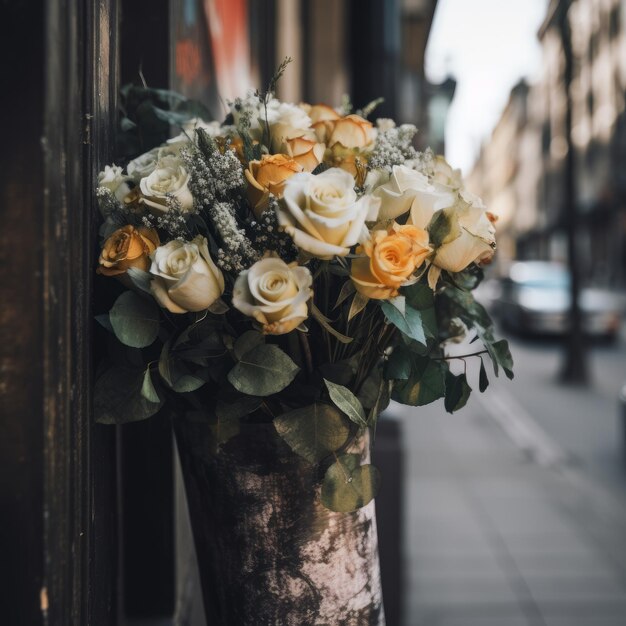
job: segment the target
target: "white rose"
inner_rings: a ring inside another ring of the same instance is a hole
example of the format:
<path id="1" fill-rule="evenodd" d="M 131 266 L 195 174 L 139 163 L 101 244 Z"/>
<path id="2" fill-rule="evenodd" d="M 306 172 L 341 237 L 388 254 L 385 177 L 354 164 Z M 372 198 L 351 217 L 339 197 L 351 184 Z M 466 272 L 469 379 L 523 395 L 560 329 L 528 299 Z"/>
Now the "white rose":
<path id="1" fill-rule="evenodd" d="M 388 183 L 380 186 L 373 192 L 374 196 L 381 199 L 381 207 L 379 217 L 380 221 L 395 219 L 410 210 L 414 219 L 413 224 L 421 228 L 425 228 L 435 211 L 453 205 L 456 199 L 456 194 L 443 185 L 432 184 L 424 174 L 404 166 L 394 166 Z"/>
<path id="2" fill-rule="evenodd" d="M 390 174 L 386 170 L 377 168 L 369 170 L 365 178 L 363 185 L 366 193 L 372 193 L 379 187 L 389 182 L 390 178 Z"/>
<path id="3" fill-rule="evenodd" d="M 137 157 L 128 163 L 127 170 L 128 173 L 136 183 L 139 183 L 141 179 L 150 175 L 157 167 L 160 149 L 157 147 Z"/>
<path id="4" fill-rule="evenodd" d="M 280 335 L 287 333 L 299 326 L 308 316 L 308 301 L 312 296 L 312 276 L 308 269 L 293 263 L 289 265 L 277 257 L 268 257 L 258 261 L 248 270 L 242 271 L 237 278 L 233 290 L 232 305 L 246 315 L 253 318 L 262 325 L 264 334 Z"/>
<path id="5" fill-rule="evenodd" d="M 494 218 L 485 209 L 479 197 L 476 204 L 471 204 L 462 199 L 453 207 L 446 209 L 444 213 L 449 225 L 449 232 L 441 244 L 436 249 L 428 275 L 429 286 L 434 289 L 442 270 L 454 273 L 462 271 L 472 263 L 488 263 L 492 258 L 496 249 Z"/>
<path id="6" fill-rule="evenodd" d="M 315 132 L 311 129 L 312 122 L 310 118 L 303 109 L 296 105 L 287 103 L 281 103 L 276 107 L 268 110 L 268 116 L 267 121 L 270 128 L 270 148 L 273 153 L 281 152 L 285 151 L 284 146 L 288 140 L 300 137 L 310 140 L 316 140 Z M 259 120 L 262 128 L 265 123 L 265 119 L 262 116 Z"/>
<path id="7" fill-rule="evenodd" d="M 157 248 L 151 255 L 152 264 L 149 271 L 154 277 L 150 284 L 152 293 L 159 304 L 173 313 L 182 313 L 205 310 L 221 296 L 224 290 L 224 281 L 223 274 L 210 257 L 206 238 L 198 236 L 190 242 L 175 240 Z"/>
<path id="8" fill-rule="evenodd" d="M 190 176 L 180 160 L 173 156 L 169 155 L 165 157 L 160 156 L 157 168 L 148 176 L 140 180 L 140 189 L 145 203 L 160 213 L 167 212 L 167 195 L 171 196 L 177 200 L 183 212 L 189 212 L 193 207 L 193 197 L 188 186 Z"/>
<path id="9" fill-rule="evenodd" d="M 118 201 L 122 202 L 126 195 L 130 192 L 130 188 L 128 184 L 130 177 L 124 175 L 121 167 L 114 165 L 111 166 L 107 165 L 102 172 L 99 173 L 98 178 L 98 186 L 102 188 L 108 188 Z"/>
<path id="10" fill-rule="evenodd" d="M 339 168 L 331 168 L 318 175 L 303 172 L 290 177 L 285 184 L 282 201 L 277 211 L 279 225 L 291 236 L 297 247 L 315 257 L 328 260 L 336 256 L 346 256 L 350 248 L 358 242 L 365 228 L 365 222 L 376 220 L 380 201 L 368 195 L 358 198 L 354 189 L 355 181 L 351 174 Z"/>
<path id="11" fill-rule="evenodd" d="M 435 156 L 433 161 L 434 167 L 432 179 L 434 183 L 438 183 L 446 186 L 454 190 L 458 190 L 462 188 L 463 184 L 462 174 L 460 169 L 453 169 L 451 165 L 447 162 L 442 155 Z"/>

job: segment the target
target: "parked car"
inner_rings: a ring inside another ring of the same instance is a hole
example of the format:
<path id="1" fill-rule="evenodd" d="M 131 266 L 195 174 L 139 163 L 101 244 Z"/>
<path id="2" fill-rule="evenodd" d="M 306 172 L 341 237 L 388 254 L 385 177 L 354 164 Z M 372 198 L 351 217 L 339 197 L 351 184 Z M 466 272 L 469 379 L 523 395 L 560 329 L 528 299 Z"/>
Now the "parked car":
<path id="1" fill-rule="evenodd" d="M 542 335 L 561 335 L 567 332 L 569 311 L 571 301 L 569 272 L 565 266 L 550 262 L 531 261 L 514 263 L 510 268 L 508 276 L 501 280 L 501 288 L 494 305 L 494 312 L 504 326 L 510 330 L 522 333 Z M 619 331 L 623 312 L 623 301 L 618 295 L 606 289 L 592 288 L 582 288 L 580 294 L 580 304 L 583 315 L 583 328 L 590 336 L 614 339 Z"/>

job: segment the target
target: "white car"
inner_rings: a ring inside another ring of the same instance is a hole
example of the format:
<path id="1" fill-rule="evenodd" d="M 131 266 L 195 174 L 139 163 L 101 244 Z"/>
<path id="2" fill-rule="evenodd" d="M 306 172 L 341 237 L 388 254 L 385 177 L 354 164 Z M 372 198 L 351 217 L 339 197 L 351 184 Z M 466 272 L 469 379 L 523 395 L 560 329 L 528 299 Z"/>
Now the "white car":
<path id="1" fill-rule="evenodd" d="M 569 273 L 566 267 L 556 263 L 539 261 L 515 262 L 509 270 L 509 275 L 501 281 L 501 289 L 495 304 L 495 313 L 507 329 L 522 333 L 544 335 L 562 335 L 568 331 L 570 302 L 571 302 Z M 607 289 L 583 288 L 580 293 L 580 305 L 583 316 L 583 328 L 590 336 L 614 339 L 619 332 L 623 311 L 623 302 L 621 297 Z"/>

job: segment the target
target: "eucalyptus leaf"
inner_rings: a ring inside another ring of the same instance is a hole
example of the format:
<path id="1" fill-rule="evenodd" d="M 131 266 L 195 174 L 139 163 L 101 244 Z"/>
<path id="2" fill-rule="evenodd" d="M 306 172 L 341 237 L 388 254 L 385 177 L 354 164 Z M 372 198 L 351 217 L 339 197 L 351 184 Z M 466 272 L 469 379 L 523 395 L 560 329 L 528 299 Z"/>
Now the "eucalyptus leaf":
<path id="1" fill-rule="evenodd" d="M 489 380 L 487 374 L 484 364 L 483 358 L 480 358 L 479 386 L 480 393 L 483 393 L 487 388 L 489 384 Z"/>
<path id="2" fill-rule="evenodd" d="M 249 395 L 265 397 L 279 392 L 291 383 L 300 369 L 287 354 L 274 344 L 259 344 L 245 354 L 235 366 L 228 372 L 228 381 L 239 391 Z"/>
<path id="3" fill-rule="evenodd" d="M 93 408 L 96 422 L 104 424 L 120 424 L 144 420 L 155 414 L 162 407 L 162 401 L 152 402 L 142 395 L 144 380 L 144 371 L 116 366 L 105 371 L 97 380 L 94 387 L 94 395 Z"/>
<path id="4" fill-rule="evenodd" d="M 274 418 L 274 426 L 276 430 L 294 452 L 312 463 L 317 463 L 343 446 L 346 442 L 350 433 L 349 427 L 340 411 L 336 408 L 328 404 L 318 402 L 307 406 L 295 409 Z"/>
<path id="5" fill-rule="evenodd" d="M 430 358 L 412 354 L 411 359 L 411 373 L 408 379 L 404 381 L 397 381 L 394 387 L 393 398 L 401 403 L 413 406 L 421 406 L 437 400 L 445 395 L 445 379 L 443 366 Z"/>
<path id="6" fill-rule="evenodd" d="M 380 301 L 380 305 L 388 321 L 393 324 L 405 335 L 423 345 L 426 346 L 426 337 L 423 325 L 421 312 L 406 304 L 404 316 L 401 312 L 394 304 L 388 301 Z"/>
<path id="7" fill-rule="evenodd" d="M 111 325 L 117 338 L 125 345 L 136 348 L 142 348 L 150 345 L 157 339 L 160 323 L 160 313 L 156 304 L 151 300 L 142 297 L 131 291 L 126 291 L 117 298 L 109 314 Z"/>
<path id="8" fill-rule="evenodd" d="M 132 267 L 127 270 L 127 274 L 130 279 L 135 287 L 146 293 L 151 294 L 150 283 L 152 279 L 152 275 L 148 272 L 141 270 L 137 268 Z"/>
<path id="9" fill-rule="evenodd" d="M 216 404 L 215 411 L 218 418 L 222 420 L 227 420 L 238 419 L 247 416 L 259 409 L 263 401 L 262 398 L 245 395 L 239 395 L 235 398 L 223 399 L 219 399 Z"/>
<path id="10" fill-rule="evenodd" d="M 150 366 L 145 371 L 145 372 L 141 389 L 141 394 L 144 398 L 150 402 L 154 403 L 158 403 L 161 401 L 156 389 L 154 385 L 152 380 Z"/>
<path id="11" fill-rule="evenodd" d="M 361 428 L 367 428 L 367 423 L 365 413 L 360 401 L 348 388 L 342 385 L 336 384 L 324 378 L 324 382 L 328 390 L 330 398 L 335 405 L 353 422 Z"/>
<path id="12" fill-rule="evenodd" d="M 455 375 L 448 371 L 445 380 L 445 396 L 444 405 L 447 412 L 452 413 L 464 407 L 468 400 L 472 390 L 468 384 L 465 374 Z"/>
<path id="13" fill-rule="evenodd" d="M 381 480 L 380 473 L 376 467 L 370 464 L 360 465 L 360 456 L 356 454 L 346 454 L 339 457 L 335 463 L 328 468 L 321 487 L 321 502 L 328 509 L 338 512 L 352 512 L 368 504 L 376 495 L 380 487 Z"/>
<path id="14" fill-rule="evenodd" d="M 253 330 L 250 330 L 243 333 L 234 343 L 234 352 L 235 356 L 239 361 L 248 352 L 259 345 L 265 343 L 265 339 L 264 335 L 257 331 Z"/>
<path id="15" fill-rule="evenodd" d="M 96 321 L 104 328 L 110 332 L 114 334 L 114 331 L 110 321 L 109 315 L 110 314 L 106 313 L 95 316 Z"/>
<path id="16" fill-rule="evenodd" d="M 385 365 L 385 377 L 389 380 L 406 380 L 411 376 L 412 362 L 412 358 L 410 350 L 403 345 L 397 345 L 394 348 Z"/>

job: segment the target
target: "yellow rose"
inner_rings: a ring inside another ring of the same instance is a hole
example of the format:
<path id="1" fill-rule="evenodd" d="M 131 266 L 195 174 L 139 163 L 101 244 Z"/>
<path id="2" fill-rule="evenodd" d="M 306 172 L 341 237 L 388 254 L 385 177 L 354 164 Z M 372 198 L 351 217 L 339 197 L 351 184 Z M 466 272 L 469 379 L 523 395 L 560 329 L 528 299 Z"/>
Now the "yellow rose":
<path id="1" fill-rule="evenodd" d="M 253 318 L 262 325 L 264 334 L 280 335 L 290 332 L 301 324 L 308 316 L 308 301 L 312 295 L 312 276 L 308 269 L 294 263 L 288 264 L 276 257 L 268 257 L 258 261 L 248 270 L 242 271 L 237 278 L 233 290 L 232 303 L 234 307 L 246 315 Z"/>
<path id="2" fill-rule="evenodd" d="M 376 131 L 371 122 L 355 114 L 351 114 L 342 118 L 334 119 L 323 119 L 313 124 L 313 127 L 319 141 L 324 143 L 331 148 L 336 144 L 340 144 L 346 148 L 366 149 L 371 148 L 376 137 Z"/>
<path id="3" fill-rule="evenodd" d="M 150 265 L 149 255 L 159 246 L 160 242 L 157 232 L 150 228 L 127 225 L 115 231 L 106 241 L 100 255 L 97 273 L 107 276 L 114 276 L 123 274 L 131 267 L 147 271 Z"/>
<path id="4" fill-rule="evenodd" d="M 365 255 L 352 261 L 351 276 L 358 292 L 372 299 L 387 299 L 395 297 L 399 294 L 399 288 L 412 282 L 412 276 L 433 250 L 430 246 L 428 233 L 423 229 L 412 226 L 404 226 L 393 223 L 388 230 L 375 230 L 370 233 L 370 239 L 357 249 L 357 254 Z"/>
<path id="5" fill-rule="evenodd" d="M 325 145 L 314 140 L 308 139 L 305 136 L 293 138 L 285 141 L 285 150 L 288 156 L 301 165 L 304 171 L 311 172 L 321 163 L 324 157 Z"/>
<path id="6" fill-rule="evenodd" d="M 248 182 L 247 196 L 254 213 L 258 218 L 267 207 L 270 193 L 278 198 L 282 197 L 286 180 L 295 174 L 303 170 L 303 166 L 290 157 L 282 154 L 264 155 L 261 160 L 250 161 L 248 168 L 244 173 Z"/>

